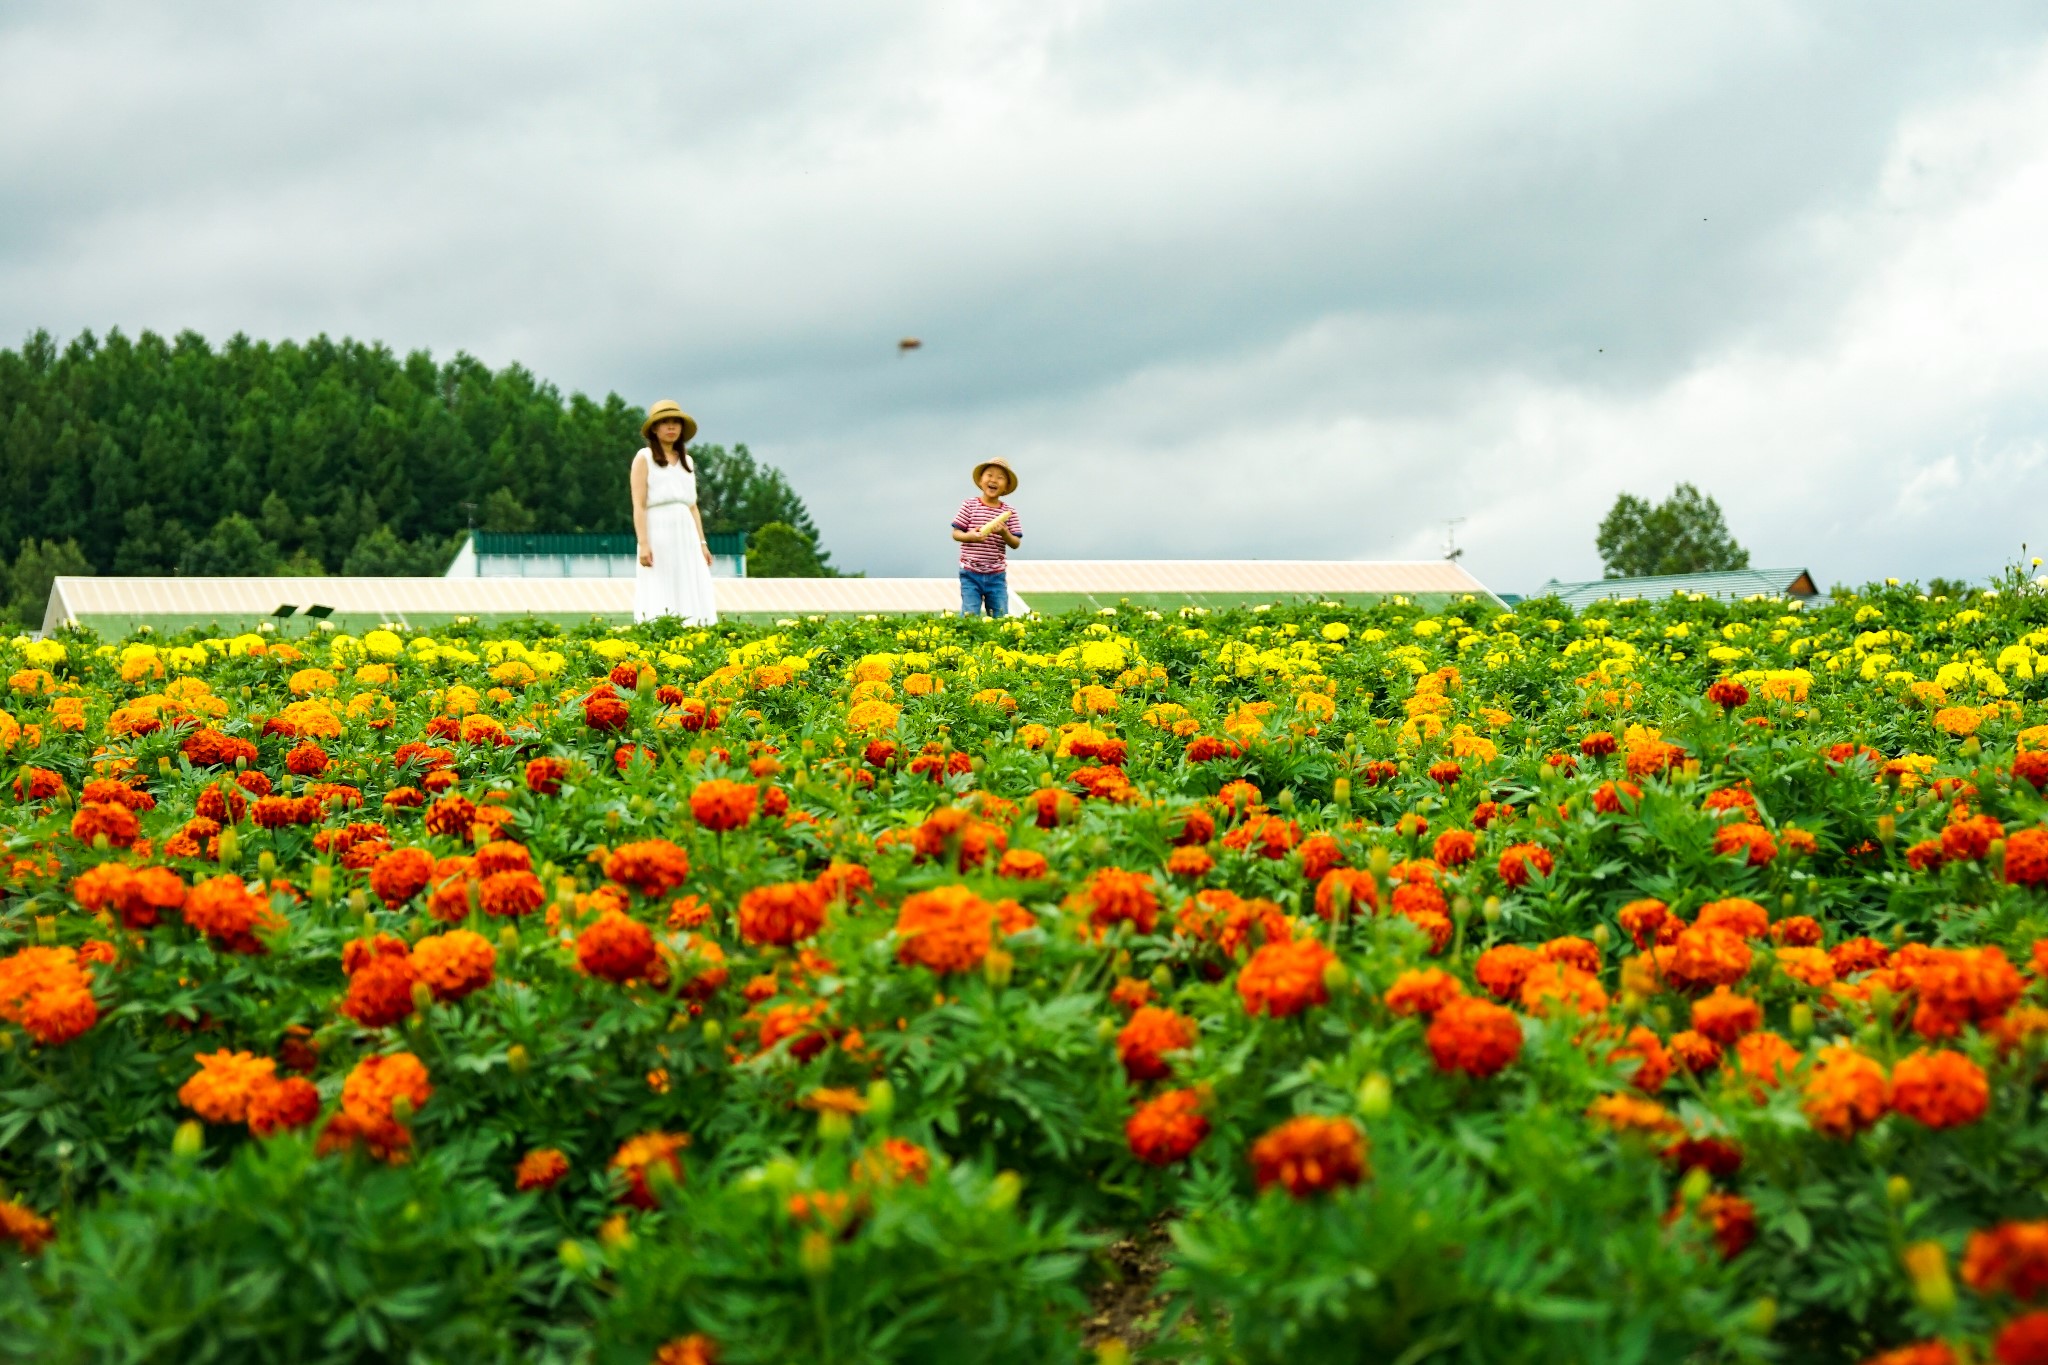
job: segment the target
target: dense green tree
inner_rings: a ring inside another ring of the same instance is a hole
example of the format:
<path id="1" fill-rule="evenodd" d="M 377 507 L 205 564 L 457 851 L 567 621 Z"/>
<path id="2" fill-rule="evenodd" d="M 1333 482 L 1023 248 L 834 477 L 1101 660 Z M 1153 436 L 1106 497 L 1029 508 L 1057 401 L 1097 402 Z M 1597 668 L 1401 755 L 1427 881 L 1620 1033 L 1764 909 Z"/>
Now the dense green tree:
<path id="1" fill-rule="evenodd" d="M 21 625 L 40 628 L 55 577 L 91 574 L 92 570 L 77 542 L 69 539 L 62 542 L 29 539 L 23 541 L 12 565 L 4 577 L 8 613 Z"/>
<path id="2" fill-rule="evenodd" d="M 751 578 L 827 577 L 832 575 L 822 562 L 811 539 L 791 524 L 774 522 L 759 528 L 750 535 L 746 559 L 746 574 Z"/>
<path id="3" fill-rule="evenodd" d="M 549 533 L 630 530 L 626 464 L 639 446 L 641 410 L 618 395 L 566 395 L 516 364 L 494 371 L 466 354 L 445 361 L 348 339 L 268 343 L 237 335 L 216 347 L 189 330 L 172 338 L 115 331 L 102 338 L 86 331 L 61 348 L 45 331 L 0 354 L 0 545 L 75 542 L 87 573 L 237 572 L 308 571 L 317 565 L 403 563 L 411 573 L 444 570 L 452 538 L 470 526 Z M 785 476 L 739 447 L 695 450 L 708 529 L 751 532 L 773 521 L 788 524 L 810 541 L 821 567 L 829 562 L 807 510 Z"/>
<path id="4" fill-rule="evenodd" d="M 1654 506 L 1642 498 L 1623 492 L 1599 527 L 1596 543 L 1607 577 L 1631 577 L 1748 568 L 1749 554 L 1731 537 L 1718 504 L 1689 483 L 1680 483 L 1668 500 Z"/>
<path id="5" fill-rule="evenodd" d="M 379 526 L 359 539 L 342 562 L 341 572 L 348 576 L 402 577 L 407 576 L 438 576 L 444 572 L 455 552 L 454 543 L 446 541 L 405 542 L 400 540 L 388 526 Z"/>

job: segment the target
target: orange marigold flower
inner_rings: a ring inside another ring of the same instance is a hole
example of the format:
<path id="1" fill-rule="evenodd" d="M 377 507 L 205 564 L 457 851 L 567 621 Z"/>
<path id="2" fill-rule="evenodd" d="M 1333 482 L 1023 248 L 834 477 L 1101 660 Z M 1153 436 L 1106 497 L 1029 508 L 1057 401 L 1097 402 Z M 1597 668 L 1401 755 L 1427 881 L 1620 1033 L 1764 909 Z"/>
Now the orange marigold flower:
<path id="1" fill-rule="evenodd" d="M 104 864 L 83 874 L 72 883 L 72 894 L 85 909 L 96 912 L 106 910 L 117 913 L 125 927 L 137 930 L 155 926 L 165 912 L 181 908 L 188 890 L 173 870 L 158 866 L 131 868 L 122 864 Z"/>
<path id="2" fill-rule="evenodd" d="M 657 1349 L 653 1365 L 718 1365 L 720 1350 L 715 1339 L 703 1333 L 692 1333 L 686 1336 L 672 1339 L 664 1343 Z"/>
<path id="3" fill-rule="evenodd" d="M 1883 1352 L 1864 1361 L 1861 1365 L 1959 1365 L 1951 1346 L 1938 1340 L 1915 1343 Z"/>
<path id="4" fill-rule="evenodd" d="M 1913 1027 L 1925 1037 L 1936 1039 L 1952 1036 L 1965 1022 L 1983 1025 L 2003 1015 L 2025 990 L 2025 980 L 1997 946 L 1961 949 L 1940 949 L 1909 945 L 1899 953 L 1896 963 L 1920 997 L 1913 1016 Z"/>
<path id="5" fill-rule="evenodd" d="M 1639 1090 L 1649 1094 L 1660 1093 L 1672 1073 L 1673 1063 L 1670 1055 L 1656 1033 L 1645 1027 L 1637 1026 L 1630 1029 L 1624 1040 L 1613 1049 L 1609 1060 L 1622 1063 L 1632 1058 L 1637 1061 L 1629 1082 Z"/>
<path id="6" fill-rule="evenodd" d="M 52 1046 L 66 1043 L 88 1031 L 98 1020 L 97 1006 L 90 992 L 91 977 L 76 951 L 67 947 L 30 946 L 0 960 L 0 1020 L 20 1024 L 39 1042 Z"/>
<path id="7" fill-rule="evenodd" d="M 556 1148 L 540 1148 L 527 1152 L 518 1163 L 515 1176 L 516 1188 L 521 1191 L 550 1189 L 568 1174 L 570 1167 L 565 1154 Z"/>
<path id="8" fill-rule="evenodd" d="M 1847 1043 L 1836 1043 L 1821 1051 L 1805 1083 L 1802 1107 L 1816 1130 L 1833 1139 L 1844 1140 L 1881 1119 L 1889 1099 L 1889 1086 L 1882 1066 Z"/>
<path id="9" fill-rule="evenodd" d="M 1757 1229 L 1754 1207 L 1750 1201 L 1742 1197 L 1715 1191 L 1704 1195 L 1693 1209 L 1693 1216 L 1710 1228 L 1717 1248 L 1724 1260 L 1734 1259 L 1753 1242 Z M 1682 1192 L 1665 1221 L 1672 1222 L 1679 1217 L 1684 1208 Z"/>
<path id="10" fill-rule="evenodd" d="M 1189 808 L 1179 812 L 1172 842 L 1178 846 L 1203 845 L 1215 836 L 1215 819 L 1208 812 L 1198 808 Z"/>
<path id="11" fill-rule="evenodd" d="M 1137 1082 L 1162 1080 L 1172 1074 L 1165 1055 L 1192 1047 L 1199 1034 L 1194 1021 L 1169 1009 L 1147 1005 L 1136 1010 L 1117 1036 L 1117 1051 L 1128 1077 Z"/>
<path id="12" fill-rule="evenodd" d="M 626 1184 L 619 1201 L 646 1211 L 657 1207 L 658 1201 L 649 1182 L 650 1172 L 666 1171 L 679 1185 L 685 1176 L 679 1154 L 690 1142 L 688 1135 L 657 1131 L 632 1137 L 623 1142 L 609 1163 L 610 1168 L 621 1173 Z"/>
<path id="13" fill-rule="evenodd" d="M 1601 783 L 1595 790 L 1591 799 L 1594 810 L 1603 814 L 1620 815 L 1640 803 L 1643 794 L 1641 789 L 1635 782 L 1610 780 Z"/>
<path id="14" fill-rule="evenodd" d="M 2006 883 L 2034 887 L 2048 886 L 2048 829 L 2029 828 L 2013 832 L 2006 840 L 2003 876 Z"/>
<path id="15" fill-rule="evenodd" d="M 1836 969 L 1832 960 L 1824 950 L 1814 947 L 1789 946 L 1778 948 L 1775 959 L 1778 968 L 1787 976 L 1813 988 L 1824 989 L 1836 981 Z"/>
<path id="16" fill-rule="evenodd" d="M 1582 1016 L 1595 1015 L 1607 1009 L 1608 997 L 1597 977 L 1566 962 L 1545 960 L 1535 967 L 1524 981 L 1519 997 L 1522 1007 L 1535 1017 L 1549 1018 L 1557 1007 Z"/>
<path id="17" fill-rule="evenodd" d="M 417 848 L 402 848 L 383 855 L 371 866 L 370 889 L 389 907 L 395 907 L 409 900 L 426 886 L 434 871 L 434 856 L 428 850 Z"/>
<path id="18" fill-rule="evenodd" d="M 1255 1015 L 1263 1013 L 1275 1018 L 1291 1017 L 1312 1005 L 1324 1004 L 1329 997 L 1325 976 L 1338 960 L 1336 954 L 1316 939 L 1269 942 L 1257 949 L 1239 972 L 1236 988 L 1248 1013 Z"/>
<path id="19" fill-rule="evenodd" d="M 1618 745 L 1614 735 L 1607 731 L 1596 731 L 1588 734 L 1581 739 L 1579 746 L 1581 754 L 1589 758 L 1600 758 L 1617 752 Z"/>
<path id="20" fill-rule="evenodd" d="M 80 807 L 71 822 L 71 833 L 82 843 L 90 845 L 103 834 L 110 846 L 124 848 L 133 844 L 140 833 L 140 826 L 135 814 L 124 805 L 113 803 L 88 803 Z"/>
<path id="21" fill-rule="evenodd" d="M 1240 851 L 1248 851 L 1262 858 L 1275 861 L 1286 857 L 1300 840 L 1300 829 L 1297 823 L 1277 816 L 1253 815 L 1242 824 L 1225 835 L 1222 841 L 1225 848 Z"/>
<path id="22" fill-rule="evenodd" d="M 1693 1030 L 1725 1046 L 1734 1045 L 1740 1037 L 1761 1027 L 1763 1020 L 1762 1007 L 1753 999 L 1731 993 L 1726 986 L 1719 986 L 1709 995 L 1694 1001 L 1691 1008 Z"/>
<path id="23" fill-rule="evenodd" d="M 254 1089 L 249 1098 L 246 1117 L 250 1131 L 259 1138 L 308 1126 L 317 1118 L 320 1110 L 320 1095 L 313 1083 L 303 1077 L 291 1076 Z"/>
<path id="24" fill-rule="evenodd" d="M 650 899 L 662 897 L 682 884 L 691 869 L 687 853 L 672 842 L 660 838 L 623 844 L 606 856 L 605 875 Z"/>
<path id="25" fill-rule="evenodd" d="M 187 894 L 181 911 L 187 924 L 232 952 L 260 955 L 265 950 L 255 935 L 258 930 L 267 931 L 282 928 L 282 922 L 266 897 L 252 893 L 239 877 L 225 874 L 196 883 Z"/>
<path id="26" fill-rule="evenodd" d="M 756 787 L 723 779 L 710 779 L 697 785 L 690 795 L 691 814 L 699 825 L 716 833 L 723 833 L 744 827 L 754 819 L 759 795 Z"/>
<path id="27" fill-rule="evenodd" d="M 1987 854 L 1992 843 L 2006 835 L 2003 826 L 1996 818 L 1985 815 L 1976 815 L 1951 820 L 1942 833 L 1940 846 L 1944 858 L 1954 861 L 1981 861 Z M 1958 806 L 1956 810 L 1959 814 L 1965 808 Z"/>
<path id="28" fill-rule="evenodd" d="M 465 839 L 476 818 L 476 807 L 467 797 L 450 794 L 436 801 L 428 808 L 424 820 L 425 829 L 431 833 Z"/>
<path id="29" fill-rule="evenodd" d="M 36 1214 L 26 1206 L 11 1200 L 0 1200 L 0 1241 L 9 1241 L 18 1246 L 24 1255 L 37 1255 L 56 1236 L 52 1220 Z"/>
<path id="30" fill-rule="evenodd" d="M 246 1121 L 252 1096 L 256 1091 L 276 1083 L 274 1060 L 247 1052 L 222 1049 L 211 1054 L 194 1054 L 200 1068 L 179 1090 L 179 1101 L 205 1121 L 216 1123 L 240 1123 Z"/>
<path id="31" fill-rule="evenodd" d="M 1964 1281 L 1979 1294 L 2009 1294 L 2024 1301 L 2037 1299 L 2048 1289 L 2048 1220 L 2036 1221 L 2007 1221 L 1987 1230 L 1975 1231 L 1969 1236 L 1961 1271 Z"/>
<path id="32" fill-rule="evenodd" d="M 889 1137 L 862 1155 L 855 1167 L 856 1175 L 866 1182 L 888 1184 L 914 1183 L 922 1186 L 928 1182 L 931 1166 L 931 1154 L 917 1143 L 898 1137 Z"/>
<path id="33" fill-rule="evenodd" d="M 2014 1318 L 2001 1329 L 1993 1344 L 1993 1355 L 2000 1365 L 2048 1365 L 2048 1311 L 2037 1310 Z"/>
<path id="34" fill-rule="evenodd" d="M 1739 981 L 1749 970 L 1754 956 L 1741 936 L 1729 930 L 1696 924 L 1680 933 L 1669 949 L 1656 949 L 1657 961 L 1664 976 L 1672 985 L 1684 990 L 1702 990 Z"/>
<path id="35" fill-rule="evenodd" d="M 588 974 L 621 984 L 648 976 L 657 959 L 657 950 L 651 929 L 618 910 L 606 910 L 576 937 L 577 965 Z"/>
<path id="36" fill-rule="evenodd" d="M 1547 877 L 1554 868 L 1554 858 L 1548 849 L 1534 843 L 1520 843 L 1510 846 L 1502 853 L 1498 865 L 1499 874 L 1504 882 L 1511 887 L 1520 887 L 1528 883 L 1534 875 Z"/>
<path id="37" fill-rule="evenodd" d="M 487 939 L 473 931 L 457 929 L 439 935 L 423 937 L 410 950 L 410 963 L 417 979 L 425 983 L 438 999 L 445 1001 L 458 1000 L 492 983 L 496 959 L 495 949 Z"/>
<path id="38" fill-rule="evenodd" d="M 1118 922 L 1129 921 L 1139 933 L 1150 934 L 1156 926 L 1159 904 L 1152 880 L 1145 874 L 1114 867 L 1103 867 L 1097 869 L 1080 893 L 1089 908 L 1091 925 L 1099 932 Z"/>
<path id="39" fill-rule="evenodd" d="M 1169 856 L 1165 866 L 1169 875 L 1198 881 L 1207 875 L 1215 866 L 1215 860 L 1204 848 L 1197 846 L 1176 847 Z"/>
<path id="40" fill-rule="evenodd" d="M 1747 703 L 1750 698 L 1748 687 L 1731 679 L 1723 678 L 1709 685 L 1706 691 L 1706 699 L 1727 710 L 1733 710 Z"/>
<path id="41" fill-rule="evenodd" d="M 1334 868 L 1322 877 L 1315 892 L 1314 905 L 1317 915 L 1326 920 L 1336 919 L 1359 909 L 1377 909 L 1379 901 L 1377 886 L 1371 874 L 1362 870 L 1350 868 Z"/>
<path id="42" fill-rule="evenodd" d="M 1358 1183 L 1367 1175 L 1365 1136 L 1351 1120 L 1304 1114 L 1280 1124 L 1254 1142 L 1250 1154 L 1256 1186 L 1262 1190 L 1278 1183 L 1296 1200 Z"/>
<path id="43" fill-rule="evenodd" d="M 340 1105 L 344 1113 L 361 1122 L 404 1122 L 429 1100 L 433 1092 L 427 1069 L 414 1054 L 407 1052 L 368 1056 L 358 1062 L 344 1081 Z"/>
<path id="44" fill-rule="evenodd" d="M 1766 866 L 1777 856 L 1778 846 L 1770 832 L 1761 825 L 1745 822 L 1733 822 L 1721 827 L 1715 834 L 1714 850 L 1717 855 L 1741 855 L 1749 866 Z"/>
<path id="45" fill-rule="evenodd" d="M 1344 855 L 1335 837 L 1327 833 L 1319 832 L 1302 841 L 1297 851 L 1300 858 L 1304 878 L 1311 883 L 1319 881 L 1325 873 L 1343 863 Z"/>
<path id="46" fill-rule="evenodd" d="M 895 928 L 899 940 L 898 961 L 919 964 L 938 974 L 969 971 L 979 967 L 992 948 L 997 916 L 989 903 L 964 886 L 956 885 L 913 894 L 904 900 Z"/>
<path id="47" fill-rule="evenodd" d="M 540 909 L 546 898 L 544 888 L 536 875 L 529 871 L 510 870 L 497 872 L 482 878 L 478 890 L 478 904 L 486 915 L 496 917 L 516 917 Z"/>
<path id="48" fill-rule="evenodd" d="M 377 956 L 350 975 L 346 996 L 339 1007 L 340 1012 L 366 1027 L 375 1028 L 398 1023 L 414 1012 L 413 988 L 416 980 L 410 959 L 404 956 Z"/>
<path id="49" fill-rule="evenodd" d="M 1385 992 L 1384 1001 L 1391 1012 L 1397 1015 L 1431 1017 L 1447 1003 L 1464 995 L 1464 986 L 1454 977 L 1439 968 L 1407 969 L 1398 975 Z"/>
<path id="50" fill-rule="evenodd" d="M 1523 984 L 1542 960 L 1537 953 L 1521 945 L 1503 944 L 1488 949 L 1474 962 L 1474 977 L 1497 1001 L 1518 998 Z"/>
<path id="51" fill-rule="evenodd" d="M 1587 973 L 1598 973 L 1602 965 L 1601 951 L 1592 941 L 1576 936 L 1561 936 L 1547 941 L 1538 948 L 1537 953 L 1544 961 L 1565 963 Z"/>
<path id="52" fill-rule="evenodd" d="M 1762 1089 L 1774 1086 L 1790 1076 L 1801 1060 L 1801 1052 L 1774 1032 L 1760 1029 L 1744 1035 L 1735 1044 L 1736 1063 L 1740 1072 L 1752 1082 L 1752 1094 L 1760 1094 Z"/>
<path id="53" fill-rule="evenodd" d="M 1690 1074 L 1701 1075 L 1720 1066 L 1723 1055 L 1721 1046 L 1713 1040 L 1691 1030 L 1685 1030 L 1673 1035 L 1669 1044 L 1669 1054 Z"/>
<path id="54" fill-rule="evenodd" d="M 1595 1099 L 1585 1113 L 1589 1120 L 1619 1132 L 1638 1132 L 1655 1136 L 1677 1135 L 1683 1131 L 1682 1126 L 1662 1104 L 1626 1094 L 1610 1094 Z"/>
<path id="55" fill-rule="evenodd" d="M 1453 829 L 1440 833 L 1432 845 L 1432 856 L 1436 862 L 1447 868 L 1459 867 L 1473 860 L 1477 854 L 1477 837 L 1472 831 Z"/>
<path id="56" fill-rule="evenodd" d="M 811 883 L 794 882 L 754 887 L 743 895 L 738 910 L 739 929 L 744 941 L 754 945 L 791 946 L 818 933 L 826 919 L 826 903 L 818 891 Z"/>
<path id="57" fill-rule="evenodd" d="M 865 866 L 835 860 L 813 880 L 813 885 L 828 905 L 835 904 L 850 907 L 859 899 L 872 894 L 875 884 L 873 875 Z"/>
<path id="58" fill-rule="evenodd" d="M 1975 1123 L 1987 1112 L 1990 1096 L 1989 1081 L 1975 1062 L 1956 1051 L 1920 1049 L 1902 1059 L 1893 1067 L 1891 1105 L 1896 1112 L 1929 1128 L 1941 1129 Z"/>
<path id="59" fill-rule="evenodd" d="M 1476 997 L 1462 997 L 1450 1002 L 1437 1012 L 1424 1038 L 1439 1070 L 1461 1072 L 1483 1079 L 1496 1074 L 1518 1055 L 1523 1042 L 1520 1019 L 1510 1009 Z"/>
<path id="60" fill-rule="evenodd" d="M 1693 924 L 1697 928 L 1725 930 L 1745 939 L 1755 939 L 1765 937 L 1769 930 L 1768 912 L 1757 902 L 1743 898 L 1728 898 L 1709 902 L 1702 906 Z"/>
<path id="61" fill-rule="evenodd" d="M 1200 1111 L 1203 1106 L 1203 1097 L 1194 1089 L 1168 1090 L 1138 1106 L 1126 1125 L 1127 1142 L 1134 1156 L 1150 1165 L 1166 1167 L 1184 1160 L 1209 1134 L 1210 1124 Z"/>

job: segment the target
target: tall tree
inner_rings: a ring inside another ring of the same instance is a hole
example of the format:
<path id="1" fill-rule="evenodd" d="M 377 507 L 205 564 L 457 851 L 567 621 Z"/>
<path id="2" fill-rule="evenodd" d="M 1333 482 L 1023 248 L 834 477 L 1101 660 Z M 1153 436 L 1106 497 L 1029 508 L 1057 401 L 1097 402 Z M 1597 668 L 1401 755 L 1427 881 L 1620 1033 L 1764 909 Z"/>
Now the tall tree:
<path id="1" fill-rule="evenodd" d="M 1606 577 L 1632 577 L 1748 568 L 1749 555 L 1730 534 L 1718 504 L 1689 483 L 1680 483 L 1668 500 L 1654 506 L 1642 498 L 1623 492 L 1600 525 L 1596 542 Z"/>

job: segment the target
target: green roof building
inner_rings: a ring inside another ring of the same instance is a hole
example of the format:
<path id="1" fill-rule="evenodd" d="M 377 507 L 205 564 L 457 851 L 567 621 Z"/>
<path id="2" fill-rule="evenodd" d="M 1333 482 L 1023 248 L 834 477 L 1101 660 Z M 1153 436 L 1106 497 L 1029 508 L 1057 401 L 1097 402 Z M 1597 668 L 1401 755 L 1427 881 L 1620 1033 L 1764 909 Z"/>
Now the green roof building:
<path id="1" fill-rule="evenodd" d="M 1609 578 L 1578 582 L 1551 580 L 1534 595 L 1555 596 L 1577 610 L 1602 601 L 1633 600 L 1651 601 L 1681 595 L 1693 595 L 1735 600 L 1757 597 L 1794 599 L 1808 603 L 1822 596 L 1809 572 L 1802 568 L 1715 571 L 1688 574 Z"/>

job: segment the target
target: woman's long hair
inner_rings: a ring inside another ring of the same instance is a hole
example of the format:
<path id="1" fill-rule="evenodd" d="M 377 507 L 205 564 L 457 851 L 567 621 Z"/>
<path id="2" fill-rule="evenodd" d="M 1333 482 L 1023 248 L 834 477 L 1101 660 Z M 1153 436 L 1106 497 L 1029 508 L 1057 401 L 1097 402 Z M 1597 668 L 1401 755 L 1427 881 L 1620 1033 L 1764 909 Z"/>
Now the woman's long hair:
<path id="1" fill-rule="evenodd" d="M 661 440 L 657 433 L 659 422 L 650 426 L 646 434 L 646 440 L 654 463 L 666 467 L 669 462 L 665 454 Z M 693 472 L 693 466 L 686 449 L 686 440 L 679 440 L 675 448 L 676 456 L 685 472 Z M 675 420 L 670 417 L 662 420 Z"/>

